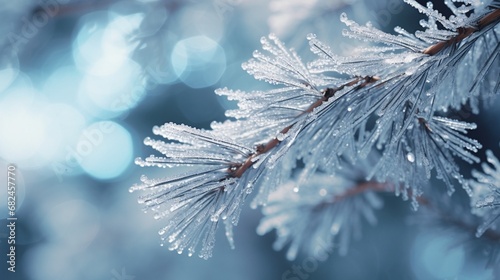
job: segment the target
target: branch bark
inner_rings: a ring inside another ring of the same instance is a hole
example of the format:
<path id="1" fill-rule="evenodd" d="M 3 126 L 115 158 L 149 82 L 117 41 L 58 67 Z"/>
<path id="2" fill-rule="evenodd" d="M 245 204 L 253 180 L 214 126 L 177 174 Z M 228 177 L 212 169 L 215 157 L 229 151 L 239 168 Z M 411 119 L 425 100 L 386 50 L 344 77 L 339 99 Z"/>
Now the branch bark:
<path id="1" fill-rule="evenodd" d="M 367 76 L 365 77 L 358 77 L 347 83 L 335 88 L 327 88 L 323 90 L 323 96 L 311 105 L 303 112 L 301 114 L 311 113 L 314 109 L 318 107 L 335 95 L 335 93 L 349 86 L 353 86 L 360 82 L 356 89 L 359 89 L 364 87 L 379 80 L 379 77 Z M 256 152 L 251 155 L 242 163 L 236 163 L 230 166 L 228 170 L 231 177 L 240 178 L 248 168 L 249 168 L 256 162 L 252 160 L 258 156 L 264 154 L 268 152 L 277 146 L 281 141 L 276 138 L 273 138 L 265 144 L 260 145 L 256 147 Z M 288 132 L 293 126 L 293 124 L 286 127 L 279 132 L 283 134 Z"/>
<path id="2" fill-rule="evenodd" d="M 482 18 L 478 21 L 476 26 L 466 27 L 462 27 L 457 30 L 459 34 L 453 37 L 448 40 L 437 43 L 427 48 L 422 53 L 427 54 L 432 56 L 438 53 L 445 48 L 453 44 L 459 43 L 461 41 L 465 39 L 475 32 L 479 31 L 485 27 L 498 21 L 500 21 L 500 9 L 495 9 L 495 10 L 487 14 Z"/>

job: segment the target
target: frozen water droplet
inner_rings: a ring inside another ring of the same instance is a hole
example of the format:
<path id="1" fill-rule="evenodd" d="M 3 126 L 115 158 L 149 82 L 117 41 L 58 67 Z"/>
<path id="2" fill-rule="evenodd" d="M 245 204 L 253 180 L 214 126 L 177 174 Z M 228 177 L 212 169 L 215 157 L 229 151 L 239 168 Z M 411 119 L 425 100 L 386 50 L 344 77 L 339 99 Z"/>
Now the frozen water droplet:
<path id="1" fill-rule="evenodd" d="M 484 201 L 486 204 L 490 204 L 494 202 L 495 198 L 492 196 L 491 195 L 487 196 L 484 200 Z"/>
<path id="2" fill-rule="evenodd" d="M 215 215 L 212 215 L 210 220 L 213 222 L 217 222 L 219 219 L 219 215 L 217 214 L 213 214 Z"/>
<path id="3" fill-rule="evenodd" d="M 407 160 L 412 163 L 415 161 L 415 157 L 413 153 L 409 152 L 407 155 Z"/>
<path id="4" fill-rule="evenodd" d="M 310 34 L 306 34 L 308 35 L 306 36 L 307 40 L 317 39 L 316 38 L 316 34 L 312 33 L 308 33 Z"/>
<path id="5" fill-rule="evenodd" d="M 331 228 L 330 230 L 331 234 L 335 235 L 339 232 L 340 228 L 340 224 L 338 223 L 334 223 Z"/>
<path id="6" fill-rule="evenodd" d="M 299 193 L 299 188 L 298 187 L 294 187 L 293 190 L 293 191 L 297 193 L 298 191 Z"/>
<path id="7" fill-rule="evenodd" d="M 415 70 L 414 68 L 411 68 L 405 71 L 405 75 L 410 76 L 414 74 Z"/>
<path id="8" fill-rule="evenodd" d="M 138 158 L 135 158 L 134 163 L 137 165 L 143 166 L 143 161 L 140 157 L 136 157 Z"/>
<path id="9" fill-rule="evenodd" d="M 135 184 L 129 188 L 129 192 L 131 193 L 141 188 L 136 184 Z"/>
<path id="10" fill-rule="evenodd" d="M 347 112 L 348 110 L 349 112 L 352 111 L 353 108 L 350 106 L 347 108 Z"/>
<path id="11" fill-rule="evenodd" d="M 279 133 L 276 138 L 278 141 L 282 141 L 285 140 L 285 139 L 287 135 L 288 134 L 280 133 Z"/>
<path id="12" fill-rule="evenodd" d="M 158 135 L 159 133 L 160 135 L 161 131 L 160 127 L 156 126 L 153 126 L 152 130 L 154 134 Z"/>
<path id="13" fill-rule="evenodd" d="M 324 196 L 322 197 L 326 196 L 327 192 L 326 190 L 322 188 L 322 189 L 319 190 L 319 191 L 320 196 Z"/>
<path id="14" fill-rule="evenodd" d="M 340 17 L 340 21 L 344 23 L 347 23 L 348 20 L 347 15 L 344 11 L 343 13 L 341 13 Z"/>

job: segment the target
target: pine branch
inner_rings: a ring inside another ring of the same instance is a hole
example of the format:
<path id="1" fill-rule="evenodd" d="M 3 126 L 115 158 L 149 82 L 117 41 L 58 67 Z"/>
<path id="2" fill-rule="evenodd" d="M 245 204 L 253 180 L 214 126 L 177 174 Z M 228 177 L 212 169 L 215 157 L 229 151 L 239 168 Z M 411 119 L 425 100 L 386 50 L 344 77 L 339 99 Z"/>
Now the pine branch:
<path id="1" fill-rule="evenodd" d="M 393 187 L 389 184 L 374 182 L 357 182 L 362 176 L 364 163 L 345 170 L 336 170 L 335 174 L 329 175 L 319 172 L 302 183 L 298 180 L 291 181 L 281 186 L 270 195 L 268 203 L 261 209 L 265 215 L 257 229 L 258 233 L 262 235 L 276 228 L 277 239 L 274 244 L 274 249 L 281 250 L 288 242 L 287 259 L 294 260 L 301 249 L 306 251 L 309 256 L 314 257 L 332 247 L 332 242 L 338 240 L 339 253 L 344 256 L 347 252 L 351 237 L 359 238 L 361 234 L 361 224 L 363 218 L 372 225 L 376 223 L 375 209 L 380 209 L 383 204 L 381 199 L 375 193 L 391 191 Z"/>
<path id="2" fill-rule="evenodd" d="M 492 167 L 484 162 L 482 166 L 483 172 L 481 172 L 474 170 L 472 174 L 475 180 L 468 180 L 467 183 L 472 189 L 472 193 L 471 206 L 477 208 L 472 212 L 476 215 L 482 218 L 483 222 L 476 232 L 476 236 L 480 237 L 490 229 L 499 230 L 500 228 L 500 161 L 496 158 L 491 150 L 486 150 L 487 160 L 492 166 Z"/>
<path id="3" fill-rule="evenodd" d="M 356 78 L 351 81 L 336 88 L 326 88 L 323 92 L 323 96 L 311 105 L 304 111 L 300 114 L 306 114 L 311 113 L 318 107 L 322 105 L 326 102 L 331 98 L 335 96 L 335 94 L 346 87 L 351 87 L 356 86 L 356 89 L 360 89 L 378 80 L 378 77 L 367 77 L 361 78 Z M 242 164 L 236 164 L 230 167 L 229 172 L 231 177 L 241 177 L 245 171 L 249 168 L 255 163 L 254 159 L 259 156 L 268 152 L 274 148 L 283 141 L 276 137 L 265 144 L 261 144 L 256 147 L 256 151 Z M 284 135 L 288 133 L 293 126 L 293 125 L 288 126 L 280 131 L 280 134 Z"/>
<path id="4" fill-rule="evenodd" d="M 458 35 L 455 36 L 446 41 L 440 42 L 427 48 L 422 52 L 425 54 L 432 55 L 436 55 L 442 50 L 452 45 L 458 44 L 460 42 L 470 36 L 475 32 L 479 31 L 490 25 L 497 23 L 500 19 L 500 9 L 495 9 L 495 10 L 487 14 L 480 19 L 475 26 L 467 27 L 462 27 L 458 28 Z"/>
<path id="5" fill-rule="evenodd" d="M 411 197 L 415 210 L 433 170 L 446 183 L 450 196 L 454 189 L 454 181 L 458 181 L 471 196 L 472 191 L 465 182 L 453 158 L 457 157 L 469 163 L 480 161 L 474 154 L 482 147 L 479 142 L 464 135 L 477 125 L 441 117 L 442 112 L 469 102 L 475 106 L 480 95 L 497 92 L 500 86 L 497 69 L 499 50 L 498 26 L 500 15 L 497 1 L 482 10 L 475 11 L 470 2 L 457 9 L 452 2 L 447 4 L 455 15 L 447 19 L 430 6 L 424 7 L 412 0 L 405 1 L 429 17 L 421 23 L 426 31 L 411 34 L 400 28 L 396 28 L 397 35 L 387 34 L 370 25 L 360 26 L 343 14 L 340 19 L 349 27 L 343 34 L 358 39 L 374 41 L 375 47 L 359 49 L 354 57 L 339 57 L 313 35 L 308 36 L 311 50 L 320 57 L 306 66 L 294 50 L 288 49 L 274 34 L 260 40 L 265 54 L 257 50 L 243 68 L 257 79 L 276 85 L 275 90 L 247 92 L 219 88 L 216 93 L 237 101 L 239 108 L 226 113 L 237 120 L 213 124 L 211 132 L 169 123 L 152 131 L 174 142 L 168 143 L 146 139 L 146 143 L 166 156 L 137 160 L 139 165 L 160 167 L 185 166 L 191 170 L 183 175 L 156 180 L 142 179 L 143 183 L 130 188 L 147 192 L 140 200 L 159 217 L 169 219 L 169 225 L 161 232 L 171 244 L 170 249 L 182 252 L 186 247 L 191 255 L 198 245 L 198 240 L 203 238 L 201 257 L 210 257 L 219 218 L 225 222 L 228 239 L 232 245 L 232 227 L 237 224 L 242 205 L 256 185 L 260 190 L 250 206 L 265 205 L 271 201 L 270 192 L 291 176 L 298 160 L 304 164 L 298 183 L 308 182 L 319 171 L 331 174 L 346 166 L 343 157 L 349 158 L 351 164 L 363 162 L 375 150 L 383 151 L 377 162 L 365 167 L 363 181 L 385 183 L 355 186 L 336 198 L 335 208 L 346 200 L 356 199 L 372 188 L 385 190 L 384 184 L 391 184 L 390 189 L 407 200 Z M 296 255 L 298 244 L 294 243 L 289 258 Z M 468 78 L 457 80 L 458 74 Z M 288 237 L 279 242 L 281 248 Z"/>
<path id="6" fill-rule="evenodd" d="M 351 179 L 363 177 L 354 166 L 354 171 L 343 172 L 328 176 L 322 173 L 315 174 L 309 181 L 299 185 L 295 182 L 289 182 L 279 187 L 277 191 L 270 196 L 269 203 L 263 207 L 264 216 L 257 230 L 259 234 L 263 235 L 272 230 L 276 230 L 277 238 L 275 245 L 275 249 L 279 250 L 290 244 L 287 254 L 289 260 L 295 259 L 300 249 L 304 250 L 310 257 L 315 257 L 324 250 L 332 247 L 338 235 L 342 236 L 337 244 L 341 255 L 346 255 L 349 241 L 353 236 L 358 238 L 361 231 L 359 216 L 364 216 L 369 223 L 373 225 L 377 221 L 372 210 L 380 208 L 382 202 L 375 193 L 390 193 L 394 191 L 394 185 L 390 183 L 367 181 L 356 182 Z M 440 228 L 454 232 L 467 240 L 476 241 L 475 231 L 480 227 L 480 219 L 476 216 L 471 215 L 470 209 L 463 209 L 455 202 L 451 202 L 450 197 L 441 195 L 434 191 L 433 196 L 427 195 L 419 196 L 418 201 L 423 207 L 421 214 L 414 219 L 418 225 L 431 224 L 433 228 Z M 479 241 L 493 247 L 497 246 L 500 236 L 499 230 L 487 229 L 481 236 L 477 236 Z M 494 260 L 497 256 L 494 253 L 490 258 Z"/>
<path id="7" fill-rule="evenodd" d="M 500 260 L 500 248 L 499 244 L 500 238 L 500 232 L 496 229 L 488 229 L 479 237 L 477 233 L 481 227 L 481 218 L 473 214 L 475 206 L 471 203 L 470 208 L 457 200 L 452 200 L 452 197 L 442 195 L 435 193 L 431 196 L 427 195 L 425 199 L 421 202 L 423 211 L 417 214 L 413 219 L 417 225 L 423 226 L 434 229 L 445 231 L 447 236 L 457 244 L 465 244 L 467 251 L 480 251 L 482 255 L 487 257 L 487 261 L 485 267 L 495 268 Z"/>

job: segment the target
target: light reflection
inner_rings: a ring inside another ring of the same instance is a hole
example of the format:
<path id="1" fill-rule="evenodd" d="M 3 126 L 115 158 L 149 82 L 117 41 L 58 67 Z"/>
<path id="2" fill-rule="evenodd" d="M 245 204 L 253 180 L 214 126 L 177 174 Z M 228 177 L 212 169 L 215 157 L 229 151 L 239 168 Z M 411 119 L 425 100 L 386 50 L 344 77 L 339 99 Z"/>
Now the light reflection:
<path id="1" fill-rule="evenodd" d="M 177 30 L 182 37 L 187 37 L 203 35 L 211 38 L 212 40 L 219 41 L 224 37 L 224 30 L 223 17 L 219 14 L 217 14 L 216 8 L 212 7 L 212 5 L 205 3 L 199 3 L 195 5 L 187 5 L 175 15 L 175 20 L 171 21 L 173 23 L 172 30 Z"/>
<path id="2" fill-rule="evenodd" d="M 132 60 L 126 59 L 121 67 L 111 74 L 104 76 L 85 75 L 78 91 L 78 97 L 80 105 L 87 110 L 87 112 L 95 117 L 104 118 L 116 117 L 127 110 L 136 106 L 139 101 L 144 97 L 145 89 L 141 83 L 141 75 L 142 71 L 140 66 Z"/>
<path id="3" fill-rule="evenodd" d="M 0 157 L 12 162 L 15 162 L 24 167 L 37 167 L 40 162 L 36 155 L 44 148 L 43 143 L 47 141 L 47 121 L 43 116 L 39 110 L 45 106 L 45 102 L 36 97 L 38 94 L 30 87 L 18 87 L 10 89 L 0 100 L 0 131 L 4 132 L 0 138 Z"/>
<path id="4" fill-rule="evenodd" d="M 197 88 L 209 87 L 217 83 L 226 69 L 226 59 L 224 50 L 218 43 L 206 36 L 196 36 L 184 39 L 178 42 L 173 49 L 171 57 L 172 64 L 175 72 L 179 77 L 180 80 L 190 87 Z"/>
<path id="5" fill-rule="evenodd" d="M 0 92 L 1 92 L 8 88 L 16 78 L 18 76 L 19 72 L 19 63 L 17 57 L 18 56 L 12 56 L 8 57 L 4 57 L 0 58 Z"/>
<path id="6" fill-rule="evenodd" d="M 77 95 L 75 89 L 80 85 L 81 79 L 82 74 L 72 65 L 68 65 L 55 69 L 45 80 L 42 90 L 43 94 L 52 100 L 59 102 L 66 102 L 71 105 L 76 104 L 75 100 Z"/>
<path id="7" fill-rule="evenodd" d="M 62 103 L 48 104 L 43 111 L 44 118 L 48 120 L 48 126 L 47 130 L 50 135 L 50 139 L 44 145 L 44 149 L 40 152 L 40 156 L 51 162 L 58 161 L 64 161 L 67 153 L 67 149 L 62 148 L 70 146 L 77 141 L 80 134 L 86 125 L 86 119 L 75 107 Z"/>
<path id="8" fill-rule="evenodd" d="M 99 60 L 103 55 L 102 47 L 101 47 L 104 34 L 104 29 L 107 23 L 108 13 L 103 11 L 95 12 L 84 16 L 79 21 L 83 23 L 79 30 L 73 42 L 73 58 L 77 67 L 81 70 L 85 72 L 94 62 Z"/>
<path id="9" fill-rule="evenodd" d="M 135 46 L 128 39 L 129 34 L 140 25 L 142 14 L 137 14 L 121 16 L 106 12 L 96 12 L 85 16 L 82 20 L 84 23 L 74 41 L 73 46 L 73 55 L 76 65 L 84 72 L 94 75 L 110 75 L 117 71 L 127 63 L 130 53 Z"/>
<path id="10" fill-rule="evenodd" d="M 413 270 L 418 279 L 444 279 L 454 278 L 464 273 L 463 272 L 465 257 L 465 250 L 464 245 L 446 235 L 441 235 L 429 233 L 423 233 L 418 236 L 413 245 L 411 264 Z"/>
<path id="11" fill-rule="evenodd" d="M 86 173 L 95 178 L 103 180 L 115 178 L 122 174 L 132 162 L 133 154 L 133 146 L 131 134 L 122 126 L 115 122 L 107 121 L 100 121 L 92 124 L 85 129 L 82 134 L 74 149 L 75 155 L 79 157 L 79 161 L 82 168 Z"/>

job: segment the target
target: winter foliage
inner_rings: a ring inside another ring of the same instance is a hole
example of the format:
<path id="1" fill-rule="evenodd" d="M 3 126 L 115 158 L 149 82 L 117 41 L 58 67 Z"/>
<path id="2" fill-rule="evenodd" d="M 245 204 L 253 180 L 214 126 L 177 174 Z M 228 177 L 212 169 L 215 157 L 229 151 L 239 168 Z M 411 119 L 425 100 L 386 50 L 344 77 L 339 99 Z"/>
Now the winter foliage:
<path id="1" fill-rule="evenodd" d="M 289 260 L 295 259 L 301 246 L 311 256 L 325 253 L 327 249 L 337 243 L 339 248 L 339 254 L 346 255 L 349 243 L 352 236 L 357 238 L 361 236 L 363 219 L 373 225 L 377 222 L 374 210 L 379 209 L 383 206 L 383 200 L 374 192 L 382 190 L 389 190 L 391 186 L 375 182 L 362 182 L 365 177 L 363 172 L 370 161 L 366 161 L 356 166 L 351 166 L 347 164 L 345 168 L 329 175 L 320 172 L 305 182 L 296 181 L 292 180 L 282 185 L 269 196 L 268 202 L 263 208 L 264 217 L 257 229 L 258 233 L 262 235 L 276 228 L 278 237 L 274 245 L 274 249 L 282 249 L 288 242 L 290 244 L 287 254 Z"/>
<path id="2" fill-rule="evenodd" d="M 273 85 L 271 89 L 250 91 L 222 88 L 215 93 L 236 102 L 238 108 L 226 111 L 227 122 L 213 122 L 211 131 L 170 123 L 153 128 L 153 133 L 166 140 L 145 139 L 143 143 L 161 154 L 135 160 L 138 165 L 171 168 L 180 171 L 164 178 L 153 179 L 143 176 L 140 184 L 132 186 L 130 191 L 140 191 L 139 202 L 158 219 L 163 219 L 166 225 L 159 232 L 169 249 L 198 255 L 204 259 L 211 257 L 217 228 L 222 223 L 231 246 L 233 242 L 232 228 L 237 225 L 244 204 L 251 195 L 250 207 L 261 207 L 264 216 L 257 230 L 260 235 L 276 229 L 277 239 L 274 246 L 278 251 L 288 245 L 287 258 L 293 261 L 301 250 L 309 255 L 338 242 L 339 254 L 346 254 L 350 240 L 361 235 L 363 223 L 376 224 L 376 210 L 384 206 L 380 193 L 391 193 L 411 201 L 411 207 L 440 219 L 446 211 L 433 211 L 429 204 L 448 205 L 457 185 L 461 186 L 471 200 L 471 209 L 463 210 L 475 221 L 480 218 L 483 223 L 470 222 L 468 226 L 478 226 L 476 237 L 498 236 L 500 209 L 500 163 L 491 151 L 486 152 L 488 163 L 483 163 L 483 172 L 475 171 L 471 180 L 461 169 L 462 164 L 480 164 L 479 152 L 483 145 L 468 135 L 477 125 L 447 116 L 449 110 L 458 110 L 466 104 L 472 107 L 474 113 L 479 113 L 482 101 L 500 92 L 500 1 L 444 1 L 453 15 L 446 17 L 429 2 L 425 7 L 412 0 L 404 0 L 427 18 L 419 23 L 423 29 L 412 34 L 397 26 L 394 34 L 383 32 L 369 23 L 362 25 L 342 14 L 339 20 L 346 25 L 343 36 L 371 43 L 354 50 L 350 56 L 340 56 L 313 34 L 307 36 L 310 48 L 317 58 L 307 63 L 274 34 L 261 38 L 262 50 L 254 51 L 253 56 L 242 68 L 256 79 Z M 443 197 L 436 195 L 436 187 L 431 182 L 434 177 L 445 183 L 447 194 Z"/>
<path id="3" fill-rule="evenodd" d="M 483 172 L 475 171 L 472 174 L 475 179 L 469 181 L 473 191 L 473 194 L 471 198 L 471 203 L 476 204 L 471 206 L 476 208 L 472 212 L 484 220 L 483 224 L 477 229 L 476 236 L 479 237 L 483 235 L 489 228 L 499 230 L 500 204 L 500 162 L 490 150 L 486 151 L 488 163 L 483 163 L 482 166 Z"/>

